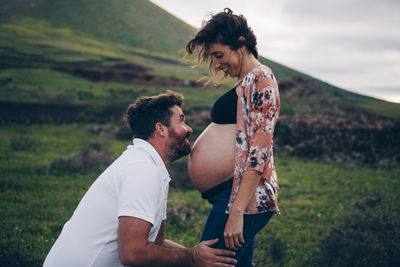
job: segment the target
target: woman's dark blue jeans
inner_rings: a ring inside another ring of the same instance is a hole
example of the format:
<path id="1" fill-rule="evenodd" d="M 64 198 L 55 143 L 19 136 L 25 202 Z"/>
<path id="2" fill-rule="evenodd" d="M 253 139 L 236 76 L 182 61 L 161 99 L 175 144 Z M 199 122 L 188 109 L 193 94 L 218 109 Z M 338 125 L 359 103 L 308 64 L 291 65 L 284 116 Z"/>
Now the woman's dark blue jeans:
<path id="1" fill-rule="evenodd" d="M 204 228 L 201 240 L 202 241 L 218 238 L 219 240 L 217 244 L 212 247 L 217 248 L 226 249 L 223 236 L 226 224 L 229 214 L 225 213 L 231 191 L 231 189 L 226 189 L 209 199 L 209 200 L 213 205 Z M 251 267 L 252 265 L 253 254 L 254 248 L 255 236 L 269 221 L 273 214 L 273 212 L 267 212 L 258 214 L 244 215 L 243 228 L 243 235 L 245 242 L 236 252 L 236 258 L 238 262 L 236 266 L 245 267 Z"/>

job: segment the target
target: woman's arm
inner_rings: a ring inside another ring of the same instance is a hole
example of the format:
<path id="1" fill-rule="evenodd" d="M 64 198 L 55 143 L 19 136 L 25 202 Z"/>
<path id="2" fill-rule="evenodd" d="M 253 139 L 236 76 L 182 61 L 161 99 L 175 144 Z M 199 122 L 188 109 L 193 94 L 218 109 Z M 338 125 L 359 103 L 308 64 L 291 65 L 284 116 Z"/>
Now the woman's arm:
<path id="1" fill-rule="evenodd" d="M 240 184 L 230 210 L 230 214 L 224 232 L 224 238 L 226 247 L 230 249 L 238 249 L 244 241 L 243 236 L 243 214 L 251 201 L 260 182 L 261 176 L 268 177 L 271 175 L 270 161 L 272 154 L 272 141 L 274 129 L 277 117 L 279 113 L 279 98 L 276 80 L 270 70 L 260 69 L 255 73 L 251 73 L 246 76 L 242 83 L 238 93 L 238 106 L 236 158 L 236 163 L 239 171 L 235 171 L 235 179 L 239 178 Z M 236 177 L 242 173 L 242 177 Z"/>
<path id="2" fill-rule="evenodd" d="M 243 219 L 244 211 L 251 199 L 259 183 L 261 176 L 260 172 L 254 170 L 244 171 L 240 185 L 238 193 L 234 202 L 231 209 L 228 220 L 225 227 L 224 236 L 225 246 L 229 249 L 238 249 L 244 243 L 243 232 Z"/>

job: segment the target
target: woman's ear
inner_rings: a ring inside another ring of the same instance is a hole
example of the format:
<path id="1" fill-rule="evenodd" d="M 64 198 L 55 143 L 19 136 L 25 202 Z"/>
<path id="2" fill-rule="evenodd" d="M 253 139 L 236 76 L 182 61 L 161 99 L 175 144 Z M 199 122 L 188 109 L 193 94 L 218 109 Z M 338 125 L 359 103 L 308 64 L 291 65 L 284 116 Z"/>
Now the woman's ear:
<path id="1" fill-rule="evenodd" d="M 244 36 L 240 36 L 238 39 L 239 42 L 243 42 L 243 45 L 239 48 L 239 52 L 242 54 L 244 54 L 245 48 L 244 41 L 245 43 L 246 39 Z"/>

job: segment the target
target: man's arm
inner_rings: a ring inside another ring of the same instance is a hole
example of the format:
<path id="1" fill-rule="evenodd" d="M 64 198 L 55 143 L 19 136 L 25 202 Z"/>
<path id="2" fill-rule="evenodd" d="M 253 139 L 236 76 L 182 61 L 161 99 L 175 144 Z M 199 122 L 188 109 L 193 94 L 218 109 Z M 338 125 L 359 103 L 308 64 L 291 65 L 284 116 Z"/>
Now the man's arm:
<path id="1" fill-rule="evenodd" d="M 218 240 L 203 241 L 198 245 L 191 249 L 182 248 L 176 247 L 177 243 L 162 241 L 162 246 L 155 243 L 148 242 L 148 235 L 151 228 L 151 224 L 141 219 L 124 216 L 119 217 L 118 238 L 118 246 L 120 259 L 123 264 L 135 266 L 192 266 L 196 267 L 205 266 L 233 266 L 237 260 L 226 256 L 234 256 L 235 252 L 218 249 L 213 249 L 209 247 L 217 242 Z M 159 235 L 158 242 L 164 239 Z"/>
<path id="2" fill-rule="evenodd" d="M 165 239 L 165 219 L 161 225 L 158 234 L 154 243 L 157 245 L 168 248 L 187 249 L 184 246 L 167 239 Z"/>

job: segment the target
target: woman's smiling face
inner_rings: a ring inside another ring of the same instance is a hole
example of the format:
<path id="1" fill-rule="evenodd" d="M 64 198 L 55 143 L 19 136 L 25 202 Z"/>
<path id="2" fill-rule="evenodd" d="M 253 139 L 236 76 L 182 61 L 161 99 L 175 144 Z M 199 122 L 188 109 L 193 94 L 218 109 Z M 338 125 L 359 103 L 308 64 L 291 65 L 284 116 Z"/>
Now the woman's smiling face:
<path id="1" fill-rule="evenodd" d="M 208 54 L 210 55 L 211 59 L 211 63 L 216 72 L 222 70 L 225 74 L 225 76 L 238 77 L 240 73 L 241 69 L 241 57 L 240 53 L 236 50 L 232 50 L 228 45 L 216 44 L 211 44 L 208 50 Z"/>

